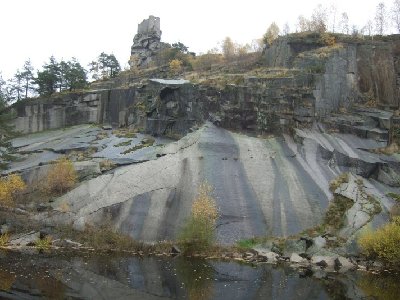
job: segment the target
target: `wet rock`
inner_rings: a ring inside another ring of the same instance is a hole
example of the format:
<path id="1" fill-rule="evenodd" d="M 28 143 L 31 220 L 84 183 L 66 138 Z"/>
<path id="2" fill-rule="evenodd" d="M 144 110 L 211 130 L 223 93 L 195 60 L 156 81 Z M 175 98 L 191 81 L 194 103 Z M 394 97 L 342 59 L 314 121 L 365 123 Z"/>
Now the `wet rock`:
<path id="1" fill-rule="evenodd" d="M 315 255 L 311 257 L 311 263 L 321 267 L 334 267 L 335 265 L 335 259 L 337 258 L 330 256 L 321 256 Z"/>
<path id="2" fill-rule="evenodd" d="M 290 257 L 292 253 L 305 253 L 306 251 L 306 241 L 301 239 L 289 239 L 285 241 L 284 247 L 284 251 L 283 256 L 288 257 Z"/>
<path id="3" fill-rule="evenodd" d="M 255 247 L 257 248 L 253 248 L 256 253 L 258 257 L 262 258 L 268 262 L 271 263 L 276 263 L 278 259 L 279 255 L 279 254 L 276 253 L 264 248 L 259 248 Z"/>
<path id="4" fill-rule="evenodd" d="M 346 272 L 355 268 L 355 265 L 347 258 L 340 256 L 335 259 L 335 269 L 341 270 L 339 271 L 341 272 Z"/>
<path id="5" fill-rule="evenodd" d="M 308 261 L 304 258 L 300 256 L 296 253 L 292 253 L 292 255 L 290 257 L 290 262 L 295 263 L 304 263 Z"/>
<path id="6" fill-rule="evenodd" d="M 32 231 L 32 232 L 21 234 L 20 234 L 13 236 L 12 237 L 9 242 L 10 245 L 13 246 L 33 246 L 35 243 L 40 237 L 40 234 L 41 233 Z"/>
<path id="7" fill-rule="evenodd" d="M 171 249 L 171 254 L 176 255 L 181 253 L 181 252 L 180 248 L 176 245 L 173 245 Z"/>
<path id="8" fill-rule="evenodd" d="M 53 243 L 54 246 L 64 248 L 79 248 L 83 246 L 83 244 L 67 239 L 62 239 L 60 240 L 55 240 Z"/>
<path id="9" fill-rule="evenodd" d="M 327 277 L 327 273 L 323 270 L 321 269 L 314 269 L 313 272 L 313 276 L 318 279 L 322 279 Z"/>
<path id="10" fill-rule="evenodd" d="M 326 240 L 324 237 L 320 236 L 317 237 L 312 239 L 312 246 L 307 249 L 306 253 L 310 255 L 314 254 L 318 252 L 326 246 Z"/>

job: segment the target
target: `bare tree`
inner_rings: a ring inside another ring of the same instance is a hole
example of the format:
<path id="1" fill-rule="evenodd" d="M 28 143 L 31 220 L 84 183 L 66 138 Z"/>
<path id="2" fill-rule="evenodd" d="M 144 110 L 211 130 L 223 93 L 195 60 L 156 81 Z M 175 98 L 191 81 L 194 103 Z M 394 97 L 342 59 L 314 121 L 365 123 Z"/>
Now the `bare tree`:
<path id="1" fill-rule="evenodd" d="M 337 30 L 336 26 L 337 18 L 337 8 L 335 4 L 334 3 L 330 6 L 329 11 L 329 20 L 328 25 L 329 23 L 332 32 L 335 33 L 335 30 Z"/>
<path id="2" fill-rule="evenodd" d="M 365 26 L 365 33 L 370 36 L 373 34 L 374 28 L 372 20 L 368 20 Z"/>
<path id="3" fill-rule="evenodd" d="M 383 2 L 380 2 L 377 7 L 376 9 L 375 20 L 376 28 L 376 33 L 380 35 L 383 35 L 386 29 L 387 25 L 387 15 L 385 5 Z"/>
<path id="4" fill-rule="evenodd" d="M 391 8 L 392 20 L 398 32 L 400 33 L 400 0 L 394 0 L 392 10 Z"/>
<path id="5" fill-rule="evenodd" d="M 311 21 L 306 18 L 302 15 L 301 14 L 298 18 L 298 22 L 297 25 L 298 31 L 303 32 L 307 31 L 311 31 Z"/>
<path id="6" fill-rule="evenodd" d="M 344 12 L 341 14 L 341 18 L 339 22 L 339 31 L 344 34 L 349 34 L 349 20 L 348 16 L 346 12 Z"/>
<path id="7" fill-rule="evenodd" d="M 227 37 L 223 40 L 222 45 L 222 51 L 225 58 L 225 59 L 230 60 L 235 56 L 235 46 L 231 38 L 229 37 Z"/>
<path id="8" fill-rule="evenodd" d="M 327 17 L 327 11 L 320 3 L 313 11 L 311 18 L 311 23 L 312 31 L 320 32 L 325 32 L 327 28 L 326 29 Z"/>
<path id="9" fill-rule="evenodd" d="M 287 35 L 290 33 L 290 28 L 288 23 L 285 23 L 283 27 L 282 34 L 286 36 Z"/>

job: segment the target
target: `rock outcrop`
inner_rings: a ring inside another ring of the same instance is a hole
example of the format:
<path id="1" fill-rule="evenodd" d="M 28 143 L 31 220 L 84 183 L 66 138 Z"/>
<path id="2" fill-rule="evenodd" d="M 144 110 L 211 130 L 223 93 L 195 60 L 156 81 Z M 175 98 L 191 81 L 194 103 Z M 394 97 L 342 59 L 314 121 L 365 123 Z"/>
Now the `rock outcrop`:
<path id="1" fill-rule="evenodd" d="M 160 18 L 152 16 L 149 16 L 149 18 L 142 21 L 138 26 L 138 30 L 133 40 L 133 44 L 131 48 L 131 56 L 129 62 L 131 69 L 140 68 L 144 68 L 149 67 L 154 57 L 159 51 L 167 46 L 167 44 L 161 42 Z"/>
<path id="2" fill-rule="evenodd" d="M 315 100 L 315 116 L 323 117 L 341 109 L 346 109 L 356 103 L 366 104 L 368 102 L 388 108 L 398 108 L 399 104 L 399 80 L 400 69 L 398 64 L 400 51 L 400 40 L 398 35 L 391 36 L 385 39 L 366 40 L 348 36 L 333 35 L 329 37 L 335 39 L 335 45 L 328 44 L 325 36 L 315 33 L 292 35 L 281 38 L 270 47 L 265 50 L 264 56 L 266 65 L 275 68 L 296 69 L 313 75 L 313 93 Z"/>

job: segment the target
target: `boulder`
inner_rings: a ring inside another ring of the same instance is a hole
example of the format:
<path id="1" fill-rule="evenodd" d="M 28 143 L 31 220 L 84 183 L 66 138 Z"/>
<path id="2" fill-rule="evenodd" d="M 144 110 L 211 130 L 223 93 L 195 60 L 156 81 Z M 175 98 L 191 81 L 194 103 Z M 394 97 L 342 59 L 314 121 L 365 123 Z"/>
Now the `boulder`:
<path id="1" fill-rule="evenodd" d="M 302 257 L 296 253 L 292 253 L 290 257 L 290 262 L 295 263 L 302 263 L 307 262 L 307 259 L 306 259 Z"/>
<path id="2" fill-rule="evenodd" d="M 276 263 L 278 259 L 279 255 L 279 254 L 276 253 L 269 250 L 270 249 L 261 248 L 255 247 L 257 248 L 253 248 L 253 249 L 256 253 L 258 257 L 266 259 L 267 262 L 272 263 Z"/>
<path id="3" fill-rule="evenodd" d="M 11 238 L 9 242 L 10 245 L 13 246 L 32 246 L 34 245 L 36 241 L 40 239 L 40 234 L 41 233 L 32 231 L 32 232 L 21 234 L 16 235 Z"/>
<path id="4" fill-rule="evenodd" d="M 342 256 L 340 256 L 335 259 L 335 268 L 339 270 L 341 272 L 347 272 L 345 271 L 351 270 L 355 268 L 355 266 L 349 259 Z"/>
<path id="5" fill-rule="evenodd" d="M 305 253 L 306 251 L 306 241 L 302 239 L 289 239 L 285 241 L 284 247 L 284 251 L 283 256 L 288 257 L 290 257 L 292 253 Z"/>
<path id="6" fill-rule="evenodd" d="M 181 252 L 180 248 L 176 245 L 173 245 L 171 248 L 171 254 L 176 255 L 181 253 Z"/>
<path id="7" fill-rule="evenodd" d="M 321 267 L 334 267 L 335 265 L 335 263 L 336 257 L 328 256 L 323 256 L 315 255 L 311 257 L 311 263 Z"/>
<path id="8" fill-rule="evenodd" d="M 310 255 L 312 255 L 318 252 L 325 247 L 326 243 L 326 239 L 321 236 L 317 236 L 319 237 L 313 238 L 312 242 L 312 246 L 307 249 L 306 253 Z"/>

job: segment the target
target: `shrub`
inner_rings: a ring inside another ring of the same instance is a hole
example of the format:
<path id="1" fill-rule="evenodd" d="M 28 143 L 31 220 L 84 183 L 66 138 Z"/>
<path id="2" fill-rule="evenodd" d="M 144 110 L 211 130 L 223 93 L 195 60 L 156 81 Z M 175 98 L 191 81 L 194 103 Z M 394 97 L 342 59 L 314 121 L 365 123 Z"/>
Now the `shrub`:
<path id="1" fill-rule="evenodd" d="M 12 174 L 0 179 L 0 204 L 7 206 L 9 206 L 13 205 L 18 194 L 19 193 L 27 187 L 19 175 L 13 174 Z"/>
<path id="2" fill-rule="evenodd" d="M 215 234 L 215 226 L 218 215 L 215 199 L 211 195 L 212 188 L 208 183 L 204 183 L 200 185 L 198 195 L 192 204 L 191 215 L 183 229 L 180 239 L 184 253 L 189 254 L 196 252 L 201 252 L 210 248 L 214 242 Z"/>
<path id="3" fill-rule="evenodd" d="M 104 224 L 96 228 L 89 225 L 86 225 L 82 238 L 82 242 L 91 246 L 96 249 L 111 250 L 116 250 L 120 251 L 125 250 L 129 250 L 134 251 L 143 248 L 142 243 L 137 242 L 132 238 L 125 234 L 114 231 L 110 222 L 106 220 Z"/>
<path id="4" fill-rule="evenodd" d="M 51 248 L 52 244 L 52 238 L 49 236 L 44 237 L 46 238 L 36 240 L 35 243 L 36 248 L 40 250 L 47 250 Z"/>
<path id="5" fill-rule="evenodd" d="M 367 256 L 373 258 L 378 258 L 387 263 L 396 265 L 400 265 L 400 217 L 393 217 L 393 221 L 376 230 L 368 230 L 361 234 L 358 240 L 358 243 L 361 248 L 363 253 Z"/>
<path id="6" fill-rule="evenodd" d="M 10 237 L 8 233 L 3 233 L 5 234 L 1 234 L 0 237 L 0 247 L 4 247 L 7 246 L 9 241 Z"/>
<path id="7" fill-rule="evenodd" d="M 104 159 L 106 160 L 102 160 L 99 164 L 100 164 L 100 169 L 103 173 L 103 171 L 107 171 L 112 169 L 116 166 L 115 165 L 111 160 L 107 159 Z"/>
<path id="8" fill-rule="evenodd" d="M 338 229 L 342 228 L 344 224 L 344 217 L 347 210 L 351 208 L 354 204 L 354 202 L 350 199 L 346 197 L 339 195 L 335 195 L 334 199 L 330 203 L 327 211 L 324 218 L 324 224 L 328 225 L 337 230 Z"/>
<path id="9" fill-rule="evenodd" d="M 169 62 L 169 67 L 171 71 L 171 72 L 175 73 L 175 74 L 180 72 L 182 69 L 182 64 L 183 64 L 181 60 L 177 59 L 174 59 Z"/>
<path id="10" fill-rule="evenodd" d="M 60 195 L 64 193 L 70 189 L 75 185 L 77 179 L 77 175 L 73 165 L 71 161 L 64 157 L 59 159 L 58 159 L 56 163 L 51 167 L 47 174 L 43 187 L 44 192 L 51 195 Z"/>

